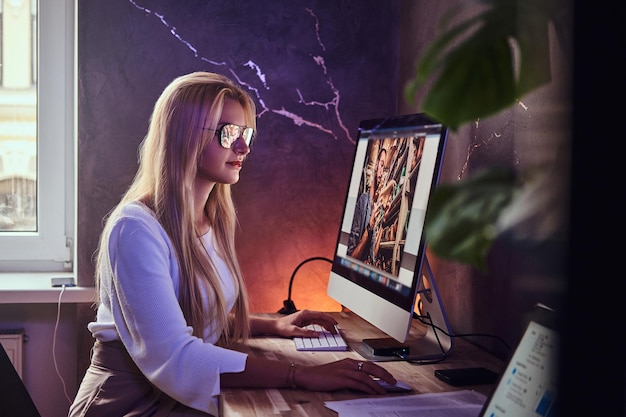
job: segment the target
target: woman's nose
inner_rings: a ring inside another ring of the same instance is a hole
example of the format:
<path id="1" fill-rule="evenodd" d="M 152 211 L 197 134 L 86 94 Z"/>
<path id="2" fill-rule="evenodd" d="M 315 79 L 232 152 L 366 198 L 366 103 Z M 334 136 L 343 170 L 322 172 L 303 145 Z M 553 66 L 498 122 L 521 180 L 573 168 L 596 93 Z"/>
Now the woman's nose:
<path id="1" fill-rule="evenodd" d="M 250 148 L 246 143 L 245 138 L 244 140 L 243 136 L 239 136 L 237 140 L 233 143 L 232 147 L 235 152 L 239 154 L 246 154 L 250 152 Z"/>

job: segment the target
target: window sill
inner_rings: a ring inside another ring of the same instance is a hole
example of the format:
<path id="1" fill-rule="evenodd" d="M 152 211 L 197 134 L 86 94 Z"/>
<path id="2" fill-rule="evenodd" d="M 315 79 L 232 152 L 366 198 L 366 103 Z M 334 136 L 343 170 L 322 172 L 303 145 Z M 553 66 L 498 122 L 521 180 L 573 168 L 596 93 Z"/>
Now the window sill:
<path id="1" fill-rule="evenodd" d="M 62 288 L 51 286 L 51 278 L 55 277 L 74 277 L 73 273 L 0 273 L 0 304 L 43 303 L 58 303 L 61 296 L 61 303 L 93 303 L 96 299 L 95 287 L 66 287 L 62 295 L 61 292 Z"/>

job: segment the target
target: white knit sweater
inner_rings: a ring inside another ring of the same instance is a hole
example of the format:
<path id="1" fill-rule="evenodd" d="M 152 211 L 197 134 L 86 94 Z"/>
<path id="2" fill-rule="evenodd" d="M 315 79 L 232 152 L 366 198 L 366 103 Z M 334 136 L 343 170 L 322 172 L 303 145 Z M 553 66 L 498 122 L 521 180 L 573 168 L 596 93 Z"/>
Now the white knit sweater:
<path id="1" fill-rule="evenodd" d="M 108 244 L 110 264 L 103 267 L 100 292 L 101 302 L 98 308 L 97 317 L 88 327 L 96 339 L 102 341 L 121 340 L 140 370 L 156 387 L 183 404 L 202 411 L 217 415 L 217 396 L 220 392 L 220 372 L 240 372 L 244 370 L 247 356 L 239 352 L 215 346 L 219 333 L 211 333 L 210 325 L 205 328 L 204 340 L 193 336 L 191 327 L 187 325 L 177 300 L 179 289 L 179 271 L 173 247 L 167 235 L 150 209 L 139 203 L 131 203 L 124 207 L 122 214 L 115 222 Z M 222 279 L 224 295 L 230 309 L 235 301 L 233 279 L 222 259 L 215 253 L 212 236 L 211 232 L 201 238 Z"/>

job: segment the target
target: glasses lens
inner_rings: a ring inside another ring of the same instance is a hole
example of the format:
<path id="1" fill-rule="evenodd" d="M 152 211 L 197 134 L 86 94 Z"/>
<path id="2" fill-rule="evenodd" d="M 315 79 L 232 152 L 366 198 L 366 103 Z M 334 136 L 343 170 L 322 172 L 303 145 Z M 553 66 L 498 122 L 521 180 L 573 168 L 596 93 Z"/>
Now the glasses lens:
<path id="1" fill-rule="evenodd" d="M 220 135 L 221 145 L 226 148 L 230 148 L 234 142 L 238 139 L 239 135 L 239 126 L 231 124 L 225 124 L 220 130 Z"/>
<path id="2" fill-rule="evenodd" d="M 242 136 L 247 146 L 251 146 L 252 141 L 254 137 L 254 129 L 250 127 L 244 127 L 243 129 Z"/>
<path id="3" fill-rule="evenodd" d="M 247 146 L 250 146 L 254 135 L 254 129 L 249 127 L 244 127 L 232 124 L 227 124 L 221 127 L 220 141 L 221 145 L 225 148 L 230 148 L 236 141 L 239 137 L 243 137 L 244 140 Z"/>

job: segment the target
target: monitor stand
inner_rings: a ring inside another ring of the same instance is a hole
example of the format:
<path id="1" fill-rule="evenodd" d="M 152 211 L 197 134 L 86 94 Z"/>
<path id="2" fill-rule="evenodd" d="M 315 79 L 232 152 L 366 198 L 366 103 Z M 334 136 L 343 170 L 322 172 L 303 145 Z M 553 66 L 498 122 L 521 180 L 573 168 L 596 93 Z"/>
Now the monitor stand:
<path id="1" fill-rule="evenodd" d="M 452 333 L 450 327 L 429 262 L 425 256 L 422 269 L 421 278 L 418 284 L 416 306 L 413 320 L 419 320 L 423 326 L 412 326 L 406 341 L 401 343 L 390 337 L 379 339 L 366 339 L 362 342 L 350 344 L 350 347 L 366 359 L 376 361 L 393 361 L 402 360 L 423 364 L 440 362 L 448 356 L 453 347 Z M 426 327 L 426 333 L 422 330 Z"/>

